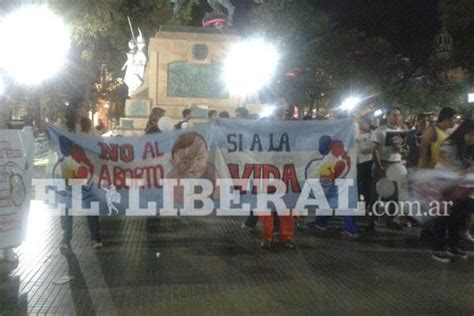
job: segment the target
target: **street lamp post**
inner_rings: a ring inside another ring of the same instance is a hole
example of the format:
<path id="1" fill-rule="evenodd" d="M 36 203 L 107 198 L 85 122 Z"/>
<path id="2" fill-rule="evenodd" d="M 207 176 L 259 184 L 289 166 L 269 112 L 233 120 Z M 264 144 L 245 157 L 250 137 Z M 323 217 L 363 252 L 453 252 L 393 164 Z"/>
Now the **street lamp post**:
<path id="1" fill-rule="evenodd" d="M 0 24 L 0 42 L 5 44 L 0 50 L 0 67 L 14 79 L 19 84 L 30 88 L 30 102 L 40 127 L 41 117 L 39 97 L 40 85 L 59 71 L 65 63 L 67 54 L 70 44 L 69 32 L 60 18 L 53 13 L 45 6 L 33 5 L 29 6 L 23 6 L 6 16 Z"/>

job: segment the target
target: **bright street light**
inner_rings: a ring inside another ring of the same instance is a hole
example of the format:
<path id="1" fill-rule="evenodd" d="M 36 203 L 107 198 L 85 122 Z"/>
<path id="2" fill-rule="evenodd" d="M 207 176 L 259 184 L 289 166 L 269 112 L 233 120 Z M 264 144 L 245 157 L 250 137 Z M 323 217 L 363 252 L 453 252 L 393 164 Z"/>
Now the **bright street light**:
<path id="1" fill-rule="evenodd" d="M 16 81 L 22 84 L 33 85 L 38 84 L 55 74 L 64 65 L 70 44 L 69 33 L 61 19 L 55 15 L 45 7 L 39 6 L 27 6 L 19 9 L 4 18 L 0 25 L 0 41 L 2 44 L 0 51 L 0 67 L 4 68 Z"/>
<path id="2" fill-rule="evenodd" d="M 272 116 L 275 110 L 275 106 L 269 105 L 267 106 L 265 106 L 260 113 L 260 117 L 262 118 L 266 118 Z"/>
<path id="3" fill-rule="evenodd" d="M 260 39 L 254 39 L 238 43 L 232 48 L 227 57 L 224 64 L 224 79 L 231 94 L 243 97 L 251 95 L 257 92 L 265 86 L 269 84 L 275 73 L 279 57 L 279 54 L 274 46 Z"/>
<path id="4" fill-rule="evenodd" d="M 354 110 L 361 101 L 362 100 L 358 97 L 350 96 L 352 97 L 349 97 L 343 101 L 340 107 L 340 110 L 346 111 L 350 111 Z"/>
<path id="5" fill-rule="evenodd" d="M 469 93 L 468 96 L 468 103 L 474 103 L 474 93 Z"/>
<path id="6" fill-rule="evenodd" d="M 379 109 L 375 111 L 374 114 L 375 117 L 381 116 L 383 113 L 383 111 Z"/>

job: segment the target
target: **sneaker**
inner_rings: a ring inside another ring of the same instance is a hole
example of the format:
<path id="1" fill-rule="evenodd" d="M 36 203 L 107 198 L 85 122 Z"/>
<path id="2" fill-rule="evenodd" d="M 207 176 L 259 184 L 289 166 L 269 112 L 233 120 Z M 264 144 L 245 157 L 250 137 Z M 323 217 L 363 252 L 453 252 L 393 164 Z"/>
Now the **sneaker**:
<path id="1" fill-rule="evenodd" d="M 432 258 L 440 262 L 445 263 L 450 263 L 451 261 L 451 260 L 448 256 L 446 252 L 442 251 L 436 251 L 432 253 Z"/>
<path id="2" fill-rule="evenodd" d="M 450 256 L 457 257 L 463 259 L 468 259 L 469 257 L 467 253 L 463 251 L 459 248 L 455 247 L 448 249 L 447 254 Z"/>
<path id="3" fill-rule="evenodd" d="M 282 247 L 289 250 L 292 250 L 297 248 L 295 242 L 292 240 L 284 240 L 286 241 L 282 241 L 281 244 Z"/>
<path id="4" fill-rule="evenodd" d="M 471 232 L 467 232 L 463 234 L 462 235 L 462 239 L 469 242 L 474 242 L 474 237 L 469 233 Z"/>
<path id="5" fill-rule="evenodd" d="M 271 246 L 273 246 L 272 241 L 264 240 L 263 240 L 261 244 L 262 249 L 269 250 L 270 250 L 274 247 Z"/>
<path id="6" fill-rule="evenodd" d="M 354 239 L 359 237 L 359 234 L 355 233 L 352 233 L 346 230 L 342 230 L 344 231 L 341 231 L 341 237 L 351 238 L 355 238 Z"/>
<path id="7" fill-rule="evenodd" d="M 93 247 L 94 249 L 98 249 L 103 247 L 103 243 L 100 241 L 93 241 Z"/>

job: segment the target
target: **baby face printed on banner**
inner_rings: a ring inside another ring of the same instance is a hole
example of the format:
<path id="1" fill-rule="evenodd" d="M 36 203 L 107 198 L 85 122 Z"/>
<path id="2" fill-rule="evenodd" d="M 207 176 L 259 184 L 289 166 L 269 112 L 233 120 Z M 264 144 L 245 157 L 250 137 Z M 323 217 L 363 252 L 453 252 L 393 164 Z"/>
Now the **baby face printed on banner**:
<path id="1" fill-rule="evenodd" d="M 178 178 L 183 179 L 198 179 L 204 177 L 206 172 L 208 161 L 208 150 L 207 145 L 203 138 L 198 133 L 187 133 L 180 136 L 173 146 L 171 163 L 175 171 Z"/>

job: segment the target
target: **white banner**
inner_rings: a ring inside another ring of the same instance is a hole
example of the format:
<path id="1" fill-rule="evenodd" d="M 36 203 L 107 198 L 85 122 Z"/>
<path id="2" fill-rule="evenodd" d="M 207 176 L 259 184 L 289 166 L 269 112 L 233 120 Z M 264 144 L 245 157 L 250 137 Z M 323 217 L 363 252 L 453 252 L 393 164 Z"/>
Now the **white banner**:
<path id="1" fill-rule="evenodd" d="M 265 195 L 258 191 L 258 181 L 269 180 L 268 183 L 280 181 L 286 188 L 270 188 L 267 193 L 284 204 L 274 208 L 294 209 L 304 204 L 298 203 L 316 199 L 318 207 L 332 215 L 332 209 L 337 209 L 340 215 L 354 215 L 357 210 L 357 198 L 355 158 L 355 123 L 350 119 L 331 121 L 304 121 L 242 120 L 216 119 L 207 124 L 170 132 L 136 137 L 124 137 L 98 138 L 70 133 L 48 125 L 51 140 L 57 149 L 58 159 L 48 178 L 53 179 L 62 203 L 67 207 L 85 213 L 87 209 L 97 208 L 101 215 L 127 214 L 140 215 L 138 208 L 155 209 L 146 215 L 185 206 L 185 197 L 191 197 L 197 180 L 201 180 L 202 185 L 210 185 L 209 194 L 201 194 L 210 198 L 213 203 L 209 209 L 229 209 L 229 198 L 240 200 L 234 204 L 250 205 L 253 210 L 264 207 L 257 201 Z M 79 186 L 75 192 L 72 183 L 63 193 L 59 188 L 64 187 L 63 180 L 79 180 Z M 126 180 L 142 180 L 142 184 L 134 191 Z M 164 203 L 169 198 L 174 205 Z M 244 181 L 238 185 L 236 181 Z"/>
<path id="2" fill-rule="evenodd" d="M 18 246 L 23 240 L 26 228 L 26 222 L 30 205 L 31 185 L 33 173 L 34 141 L 32 130 L 28 128 L 23 130 L 0 130 L 0 248 L 13 247 Z"/>

